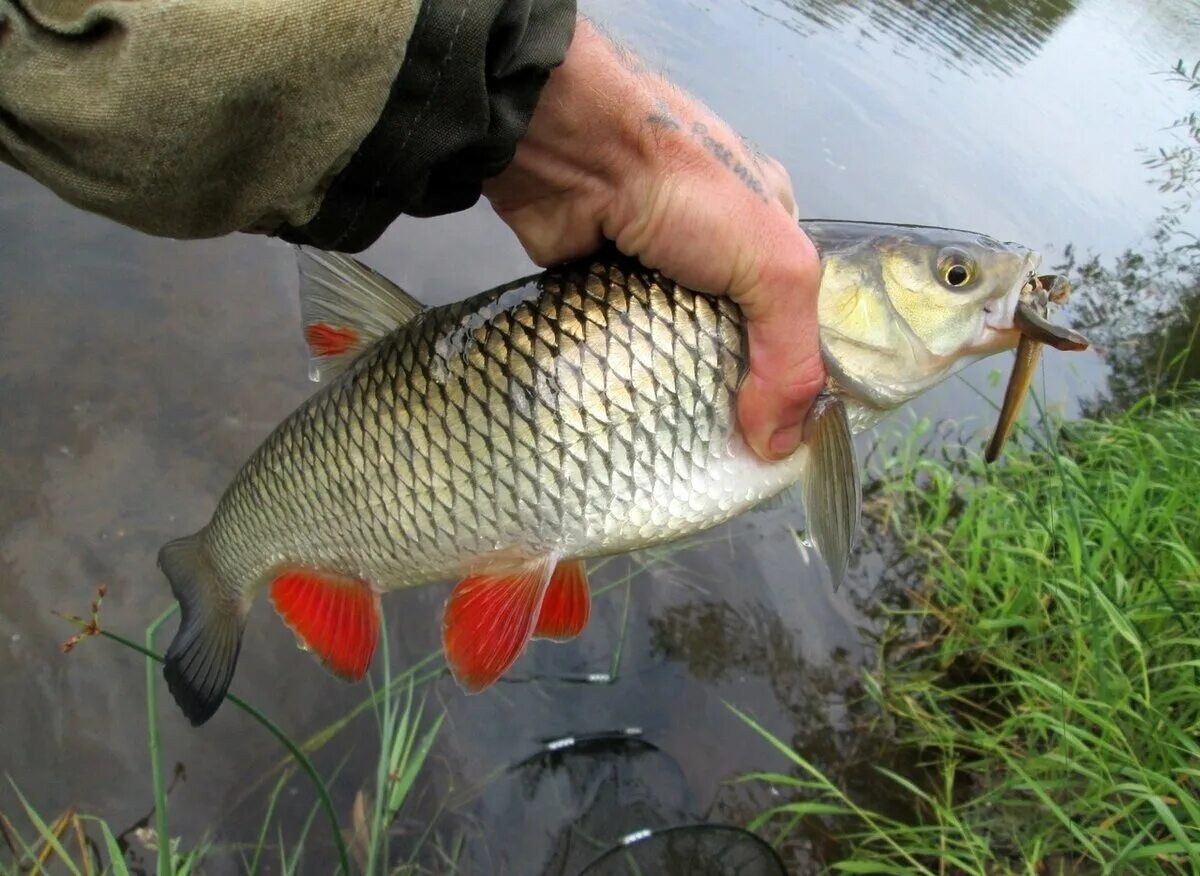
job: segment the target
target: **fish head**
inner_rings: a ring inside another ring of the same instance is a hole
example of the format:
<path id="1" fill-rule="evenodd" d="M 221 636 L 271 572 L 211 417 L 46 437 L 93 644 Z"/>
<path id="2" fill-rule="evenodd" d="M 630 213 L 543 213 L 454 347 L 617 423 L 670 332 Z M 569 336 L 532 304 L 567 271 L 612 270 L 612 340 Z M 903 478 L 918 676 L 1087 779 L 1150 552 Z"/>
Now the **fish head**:
<path id="1" fill-rule="evenodd" d="M 924 350 L 927 363 L 989 354 L 1014 347 L 1020 336 L 1013 322 L 1013 314 L 1023 288 L 1040 263 L 1040 254 L 1023 246 L 965 232 L 924 232 L 925 241 L 901 240 L 886 241 L 881 256 L 882 272 L 886 293 L 898 316 Z"/>
<path id="2" fill-rule="evenodd" d="M 1023 290 L 1037 271 L 1041 255 L 1027 247 L 967 231 L 867 223 L 816 223 L 809 232 L 821 253 L 823 270 L 819 304 L 822 344 L 827 366 L 841 392 L 879 409 L 891 409 L 908 402 L 974 360 L 1016 347 L 1021 335 L 1013 320 Z"/>

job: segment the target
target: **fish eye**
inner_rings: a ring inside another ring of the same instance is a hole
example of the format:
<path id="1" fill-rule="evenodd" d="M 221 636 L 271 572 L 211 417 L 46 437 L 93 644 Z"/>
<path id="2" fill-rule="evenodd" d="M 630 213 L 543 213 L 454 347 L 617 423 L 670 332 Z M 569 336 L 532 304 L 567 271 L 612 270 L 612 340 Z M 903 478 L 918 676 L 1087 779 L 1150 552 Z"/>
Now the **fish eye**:
<path id="1" fill-rule="evenodd" d="M 968 254 L 957 248 L 946 248 L 938 255 L 937 270 L 940 278 L 944 285 L 955 289 L 964 287 L 972 283 L 976 275 L 976 266 L 974 261 Z"/>
<path id="2" fill-rule="evenodd" d="M 946 279 L 949 284 L 953 286 L 960 286 L 966 283 L 969 278 L 969 271 L 967 267 L 961 264 L 954 264 L 947 269 L 946 275 Z"/>

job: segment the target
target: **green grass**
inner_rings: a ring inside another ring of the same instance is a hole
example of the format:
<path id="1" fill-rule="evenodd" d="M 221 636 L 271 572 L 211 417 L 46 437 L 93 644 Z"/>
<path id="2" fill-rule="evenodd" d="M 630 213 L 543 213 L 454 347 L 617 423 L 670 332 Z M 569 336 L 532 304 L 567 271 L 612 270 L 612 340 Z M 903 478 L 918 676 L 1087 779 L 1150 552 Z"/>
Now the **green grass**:
<path id="1" fill-rule="evenodd" d="M 792 798 L 750 826 L 773 825 L 778 837 L 790 835 L 805 818 L 820 817 L 845 840 L 834 868 L 843 872 L 998 873 L 1197 873 L 1200 865 L 1200 386 L 1142 402 L 1115 418 L 1056 424 L 1031 445 L 1010 448 L 1004 465 L 987 467 L 972 449 L 932 459 L 921 452 L 919 436 L 884 465 L 883 485 L 871 511 L 906 555 L 920 558 L 923 578 L 906 603 L 893 607 L 878 666 L 865 680 L 883 721 L 921 766 L 907 777 L 880 770 L 880 781 L 893 783 L 907 795 L 914 817 L 901 821 L 883 817 L 847 795 L 786 744 L 771 740 L 795 767 L 793 773 L 752 776 L 792 788 Z"/>
<path id="2" fill-rule="evenodd" d="M 389 834 L 433 746 L 445 715 L 426 721 L 424 699 L 417 700 L 416 689 L 442 673 L 432 654 L 396 675 L 391 669 L 386 627 L 382 631 L 382 682 L 358 706 L 302 743 L 296 742 L 256 707 L 230 693 L 226 699 L 278 740 L 288 755 L 266 775 L 279 775 L 267 803 L 253 850 L 240 856 L 245 873 L 260 873 L 269 848 L 276 857 L 272 867 L 285 874 L 300 873 L 305 846 L 317 814 L 323 813 L 336 847 L 339 873 L 368 875 L 418 873 L 412 863 L 393 861 Z M 49 820 L 30 805 L 10 777 L 9 781 L 21 805 L 24 824 L 0 812 L 0 876 L 63 871 L 78 876 L 102 873 L 129 876 L 130 869 L 122 850 L 123 836 L 117 836 L 105 820 L 70 809 Z M 146 627 L 144 647 L 99 625 L 99 609 L 105 592 L 102 587 L 92 608 L 92 619 L 71 618 L 82 630 L 63 647 L 69 651 L 86 638 L 101 636 L 144 655 L 146 666 L 146 709 L 151 782 L 154 802 L 153 825 L 146 847 L 155 853 L 155 873 L 185 876 L 198 871 L 213 845 L 209 838 L 184 851 L 169 829 L 168 789 L 163 781 L 157 716 L 158 666 L 164 658 L 153 650 L 156 632 L 179 608 L 174 605 Z M 368 709 L 374 710 L 380 743 L 374 780 L 374 803 L 367 817 L 361 804 L 365 796 L 361 791 L 353 809 L 344 820 L 335 810 L 326 780 L 321 777 L 308 756 L 338 736 L 354 717 Z M 284 837 L 282 825 L 273 819 L 278 797 L 297 769 L 310 778 L 318 798 L 296 838 L 289 843 Z M 409 853 L 415 858 L 420 842 Z"/>

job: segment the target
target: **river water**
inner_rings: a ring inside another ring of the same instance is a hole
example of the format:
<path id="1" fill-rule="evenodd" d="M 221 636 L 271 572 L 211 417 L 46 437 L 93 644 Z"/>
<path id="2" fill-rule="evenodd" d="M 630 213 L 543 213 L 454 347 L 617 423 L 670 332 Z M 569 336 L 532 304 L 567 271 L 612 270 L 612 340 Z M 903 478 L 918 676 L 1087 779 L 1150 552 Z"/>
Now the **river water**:
<path id="1" fill-rule="evenodd" d="M 93 639 L 65 656 L 58 646 L 73 630 L 55 612 L 84 613 L 98 583 L 108 584 L 101 623 L 135 638 L 172 600 L 153 562 L 162 542 L 200 527 L 232 474 L 272 427 L 309 394 L 290 254 L 279 242 L 245 236 L 198 243 L 151 239 L 71 208 L 20 175 L 4 169 L 0 181 L 0 764 L 46 816 L 74 805 L 123 828 L 143 816 L 151 804 L 142 659 L 108 642 Z M 583 9 L 788 166 L 805 216 L 964 226 L 1042 249 L 1051 265 L 1067 246 L 1107 257 L 1143 245 L 1169 200 L 1152 185 L 1143 150 L 1171 144 L 1170 122 L 1187 111 L 1186 92 L 1161 74 L 1200 45 L 1200 4 L 1186 0 L 724 0 L 609 0 Z M 820 566 L 804 560 L 793 533 L 803 516 L 787 509 L 736 521 L 677 551 L 610 561 L 591 574 L 599 596 L 586 634 L 570 644 L 533 646 L 506 683 L 469 699 L 445 676 L 424 685 L 427 715 L 448 714 L 429 766 L 398 826 L 397 849 L 410 848 L 432 815 L 440 842 L 462 838 L 463 873 L 569 873 L 626 831 L 706 819 L 735 823 L 773 801 L 767 793 L 725 784 L 742 771 L 785 767 L 779 755 L 750 733 L 724 705 L 734 703 L 850 786 L 871 792 L 870 766 L 886 749 L 865 730 L 856 670 L 871 658 L 868 607 L 884 561 L 868 552 L 849 586 L 833 593 Z M 247 716 L 227 706 L 201 730 L 189 727 L 159 685 L 163 758 L 187 771 L 171 798 L 172 831 L 190 845 L 206 834 L 223 844 L 210 860 L 210 873 L 236 869 L 236 844 L 258 834 L 265 790 L 257 781 L 283 753 Z M 398 221 L 363 258 L 430 304 L 453 300 L 532 270 L 516 243 L 483 204 L 450 218 Z M 258 600 L 233 688 L 298 739 L 347 714 L 368 692 L 333 679 L 297 648 L 264 599 Z M 911 410 L 985 435 L 1000 389 L 988 376 L 1008 363 L 995 358 L 926 395 Z M 399 671 L 437 649 L 445 586 L 386 598 L 393 664 Z M 373 780 L 376 729 L 364 716 L 314 757 L 326 774 L 341 766 L 332 791 L 346 826 L 357 791 Z M 1047 353 L 1038 386 L 1050 406 L 1071 416 L 1105 388 L 1103 355 Z M 550 738 L 636 728 L 635 745 L 608 743 L 575 757 L 507 771 Z M 313 799 L 303 777 L 288 782 L 278 811 L 292 837 Z M 328 827 L 317 820 L 311 836 L 311 872 L 329 871 Z M 820 852 L 815 842 L 792 852 L 798 868 Z M 610 683 L 584 684 L 576 676 L 613 672 Z M 0 811 L 14 811 L 8 784 L 0 786 Z M 878 431 L 905 429 L 907 412 Z"/>

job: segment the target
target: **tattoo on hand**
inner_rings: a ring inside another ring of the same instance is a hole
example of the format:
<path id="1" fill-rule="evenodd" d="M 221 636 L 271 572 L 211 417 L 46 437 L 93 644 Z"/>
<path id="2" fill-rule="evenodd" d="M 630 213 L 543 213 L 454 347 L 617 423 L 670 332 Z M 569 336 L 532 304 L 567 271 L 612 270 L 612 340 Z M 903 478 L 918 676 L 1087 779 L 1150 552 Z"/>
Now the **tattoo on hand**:
<path id="1" fill-rule="evenodd" d="M 659 98 L 656 102 L 656 107 L 654 112 L 648 115 L 646 121 L 654 127 L 664 128 L 672 130 L 680 130 L 682 126 L 680 122 L 671 111 L 665 100 Z"/>
<path id="2" fill-rule="evenodd" d="M 743 184 L 765 202 L 769 201 L 763 182 L 754 174 L 752 170 L 739 159 L 734 154 L 728 147 L 712 136 L 704 123 L 697 121 L 692 124 L 691 132 L 714 157 L 733 172 Z"/>
<path id="3" fill-rule="evenodd" d="M 739 136 L 742 154 L 753 164 L 753 169 L 741 160 L 730 148 L 710 134 L 707 125 L 696 120 L 691 126 L 690 133 L 720 162 L 726 167 L 751 191 L 765 203 L 770 202 L 765 185 L 755 171 L 761 172 L 758 149 L 749 141 Z M 635 75 L 647 74 L 648 70 L 638 56 L 621 45 L 601 27 L 592 22 L 592 26 L 603 36 L 620 64 L 627 70 Z M 660 97 L 656 100 L 654 111 L 646 115 L 646 123 L 655 128 L 674 131 L 683 131 L 683 125 L 664 99 Z"/>

